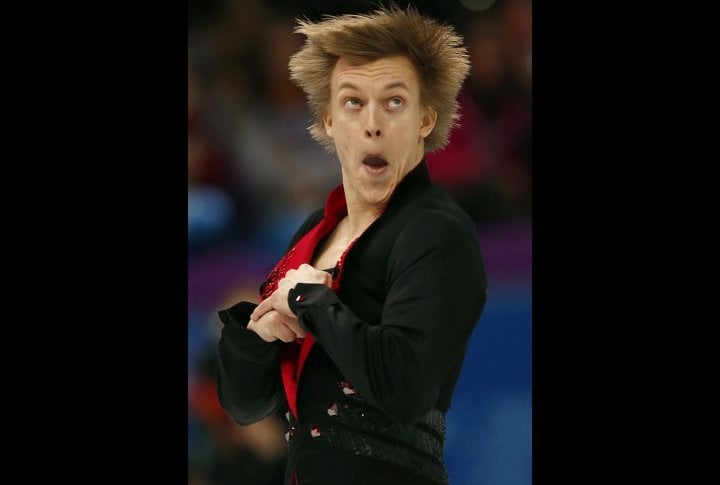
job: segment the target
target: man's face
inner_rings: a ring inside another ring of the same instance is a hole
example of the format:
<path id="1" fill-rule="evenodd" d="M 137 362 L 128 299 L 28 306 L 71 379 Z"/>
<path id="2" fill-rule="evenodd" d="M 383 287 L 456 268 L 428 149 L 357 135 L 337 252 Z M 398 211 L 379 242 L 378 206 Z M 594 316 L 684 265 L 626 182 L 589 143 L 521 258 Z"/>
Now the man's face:
<path id="1" fill-rule="evenodd" d="M 329 105 L 324 114 L 324 124 L 328 136 L 333 139 L 342 167 L 343 181 L 348 202 L 358 204 L 364 208 L 383 209 L 400 180 L 419 163 L 424 154 L 424 139 L 434 128 L 437 113 L 420 105 L 420 84 L 414 67 L 405 56 L 392 56 L 361 65 L 352 64 L 345 58 L 338 59 L 331 76 L 331 95 Z"/>

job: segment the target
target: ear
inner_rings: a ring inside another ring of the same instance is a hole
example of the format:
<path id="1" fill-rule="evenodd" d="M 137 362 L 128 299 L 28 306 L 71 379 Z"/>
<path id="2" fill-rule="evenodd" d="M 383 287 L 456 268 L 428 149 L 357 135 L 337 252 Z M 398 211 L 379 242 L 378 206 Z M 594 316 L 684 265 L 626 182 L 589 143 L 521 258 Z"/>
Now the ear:
<path id="1" fill-rule="evenodd" d="M 436 124 L 437 118 L 437 112 L 431 107 L 426 107 L 420 121 L 420 137 L 425 138 L 430 134 L 434 128 Z"/>
<path id="2" fill-rule="evenodd" d="M 328 109 L 326 108 L 323 113 L 323 122 L 327 136 L 331 138 L 333 138 L 332 129 L 332 116 Z"/>

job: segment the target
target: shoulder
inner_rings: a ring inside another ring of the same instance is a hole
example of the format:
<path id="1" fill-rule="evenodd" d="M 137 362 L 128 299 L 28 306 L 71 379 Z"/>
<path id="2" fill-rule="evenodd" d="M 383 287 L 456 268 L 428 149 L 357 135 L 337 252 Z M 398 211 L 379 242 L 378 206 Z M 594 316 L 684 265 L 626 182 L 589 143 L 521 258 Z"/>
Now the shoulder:
<path id="1" fill-rule="evenodd" d="M 483 265 L 476 228 L 470 217 L 459 208 L 441 188 L 437 188 L 419 197 L 406 207 L 407 211 L 393 241 L 390 256 L 391 265 L 396 269 L 406 267 L 421 261 L 456 268 L 465 265 L 463 271 L 472 269 L 480 271 Z"/>
<path id="2" fill-rule="evenodd" d="M 303 231 L 305 233 L 309 231 L 313 227 L 323 219 L 324 213 L 324 209 L 320 208 L 310 214 L 303 223 L 300 227 L 299 231 Z"/>
<path id="3" fill-rule="evenodd" d="M 441 249 L 445 253 L 462 250 L 463 254 L 479 252 L 479 248 L 475 229 L 471 222 L 463 218 L 461 213 L 457 213 L 440 208 L 427 207 L 421 209 L 408 220 L 399 233 L 395 243 L 395 250 L 403 252 L 417 250 L 425 251 Z"/>
<path id="4" fill-rule="evenodd" d="M 401 233 L 409 235 L 421 235 L 425 238 L 437 238 L 446 239 L 451 236 L 477 241 L 476 227 L 472 220 L 457 204 L 449 195 L 441 185 L 432 184 L 405 208 L 407 212 L 407 218 Z"/>
<path id="5" fill-rule="evenodd" d="M 324 209 L 318 209 L 309 215 L 306 219 L 300 226 L 292 238 L 288 246 L 288 250 L 293 246 L 306 234 L 322 220 L 324 215 Z"/>
<path id="6" fill-rule="evenodd" d="M 436 284 L 447 285 L 481 291 L 485 286 L 485 271 L 475 225 L 469 217 L 451 199 L 435 194 L 435 196 L 416 200 L 408 209 L 412 210 L 393 242 L 389 257 L 387 278 L 391 283 L 406 275 L 418 280 L 431 280 Z"/>

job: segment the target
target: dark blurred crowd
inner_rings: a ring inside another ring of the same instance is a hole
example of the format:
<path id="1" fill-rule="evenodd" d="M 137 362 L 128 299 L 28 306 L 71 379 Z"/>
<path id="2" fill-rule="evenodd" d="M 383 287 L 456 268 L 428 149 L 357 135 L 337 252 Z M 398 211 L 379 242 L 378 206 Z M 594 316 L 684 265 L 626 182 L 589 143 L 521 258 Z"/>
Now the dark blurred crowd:
<path id="1" fill-rule="evenodd" d="M 339 161 L 311 139 L 307 129 L 311 117 L 301 90 L 290 81 L 287 62 L 304 40 L 293 31 L 295 17 L 319 20 L 323 14 L 359 13 L 373 10 L 371 1 L 190 0 L 189 4 L 188 61 L 188 233 L 189 257 L 229 246 L 261 247 L 281 255 L 294 231 L 310 212 L 322 206 L 328 192 L 340 182 Z M 440 0 L 396 3 L 401 6 L 411 3 L 424 13 L 455 26 L 468 47 L 472 65 L 471 75 L 460 93 L 461 126 L 452 132 L 449 146 L 427 156 L 431 177 L 442 184 L 480 227 L 503 221 L 530 217 L 531 179 L 531 0 Z M 215 357 L 211 348 L 198 367 L 189 369 L 189 469 L 190 484 L 281 484 L 284 447 L 282 417 L 274 416 L 247 428 L 234 425 L 218 406 L 214 387 Z"/>

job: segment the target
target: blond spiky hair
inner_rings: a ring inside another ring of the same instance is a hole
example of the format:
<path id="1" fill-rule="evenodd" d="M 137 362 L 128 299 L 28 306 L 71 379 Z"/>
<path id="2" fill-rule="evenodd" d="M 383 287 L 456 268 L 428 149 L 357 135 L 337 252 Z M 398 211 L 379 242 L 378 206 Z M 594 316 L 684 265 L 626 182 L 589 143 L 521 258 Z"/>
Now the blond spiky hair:
<path id="1" fill-rule="evenodd" d="M 453 27 L 439 24 L 435 20 L 421 16 L 412 6 L 404 10 L 393 6 L 383 7 L 368 15 L 346 15 L 335 17 L 325 17 L 322 21 L 314 23 L 307 20 L 299 20 L 295 32 L 304 34 L 307 38 L 303 47 L 289 60 L 290 76 L 306 93 L 313 118 L 309 131 L 313 137 L 331 152 L 335 150 L 333 141 L 326 133 L 323 122 L 323 113 L 330 101 L 330 83 L 332 71 L 339 57 L 346 57 L 355 61 L 368 62 L 395 55 L 405 55 L 416 69 L 420 83 L 420 97 L 422 105 L 434 108 L 438 115 L 435 129 L 425 138 L 425 149 L 431 152 L 447 145 L 450 131 L 459 121 L 457 95 L 470 67 L 466 48 L 462 44 L 462 38 L 456 34 Z"/>

